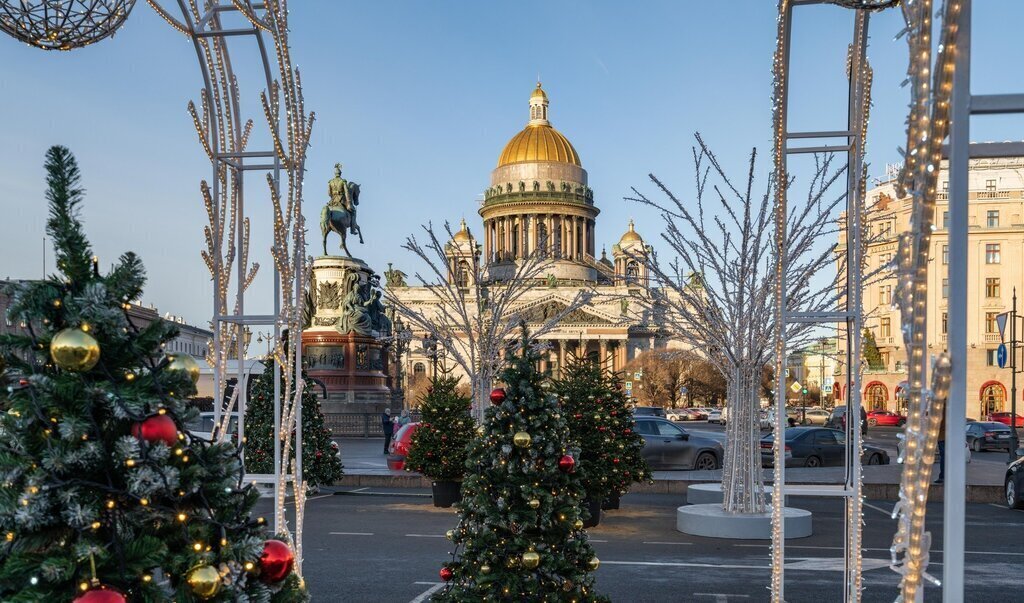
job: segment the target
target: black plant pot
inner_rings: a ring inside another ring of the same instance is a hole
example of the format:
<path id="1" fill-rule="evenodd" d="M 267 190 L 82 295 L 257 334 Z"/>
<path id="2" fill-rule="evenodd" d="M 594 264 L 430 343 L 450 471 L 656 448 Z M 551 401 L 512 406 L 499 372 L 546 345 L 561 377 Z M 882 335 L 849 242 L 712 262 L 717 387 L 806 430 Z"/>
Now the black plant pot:
<path id="1" fill-rule="evenodd" d="M 615 510 L 620 508 L 620 494 L 617 492 L 612 492 L 601 504 L 601 510 Z"/>
<path id="2" fill-rule="evenodd" d="M 434 506 L 444 508 L 450 508 L 453 504 L 461 501 L 461 481 L 443 480 L 432 481 L 432 493 Z"/>
<path id="3" fill-rule="evenodd" d="M 583 519 L 583 527 L 588 528 L 597 526 L 600 522 L 602 502 L 600 499 L 595 499 L 587 497 L 583 502 L 583 507 L 589 510 L 590 515 L 589 519 Z"/>

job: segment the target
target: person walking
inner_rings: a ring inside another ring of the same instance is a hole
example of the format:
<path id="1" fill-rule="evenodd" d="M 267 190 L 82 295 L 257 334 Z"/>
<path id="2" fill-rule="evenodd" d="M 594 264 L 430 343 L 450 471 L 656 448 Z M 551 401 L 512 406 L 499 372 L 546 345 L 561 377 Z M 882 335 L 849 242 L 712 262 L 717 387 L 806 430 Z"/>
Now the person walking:
<path id="1" fill-rule="evenodd" d="M 385 408 L 381 416 L 381 423 L 384 436 L 384 454 L 388 454 L 390 444 L 393 436 L 394 428 L 391 417 L 391 412 L 390 408 Z"/>
<path id="2" fill-rule="evenodd" d="M 938 438 L 939 466 L 939 475 L 935 483 L 940 484 L 944 482 L 946 432 L 946 422 L 945 411 L 942 415 Z"/>
<path id="3" fill-rule="evenodd" d="M 405 425 L 411 423 L 411 417 L 407 409 L 403 409 L 400 414 L 397 423 L 398 429 Z"/>

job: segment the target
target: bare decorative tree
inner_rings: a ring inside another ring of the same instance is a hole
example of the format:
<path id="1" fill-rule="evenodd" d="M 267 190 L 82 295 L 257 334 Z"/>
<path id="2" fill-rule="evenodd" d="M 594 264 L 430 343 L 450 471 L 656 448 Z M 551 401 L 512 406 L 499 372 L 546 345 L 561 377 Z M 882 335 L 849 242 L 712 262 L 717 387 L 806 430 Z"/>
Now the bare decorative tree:
<path id="1" fill-rule="evenodd" d="M 582 288 L 559 310 L 538 319 L 525 312 L 526 294 L 536 287 L 542 286 L 552 266 L 545 240 L 539 241 L 536 252 L 514 261 L 513 266 L 499 278 L 493 278 L 487 265 L 481 263 L 475 241 L 471 241 L 472 250 L 453 259 L 453 230 L 447 221 L 443 227 L 448 239 L 440 240 L 432 224 L 423 225 L 424 241 L 410 235 L 402 246 L 426 264 L 425 272 L 416 272 L 414 278 L 422 285 L 423 299 L 415 301 L 397 294 L 397 289 L 389 285 L 386 294 L 396 313 L 405 318 L 410 328 L 423 332 L 437 341 L 449 358 L 462 368 L 469 378 L 476 416 L 482 420 L 494 379 L 501 366 L 505 353 L 517 345 L 514 330 L 523 318 L 531 323 L 531 335 L 535 340 L 552 331 L 564 317 L 590 302 L 594 295 L 592 289 Z"/>
<path id="2" fill-rule="evenodd" d="M 776 327 L 773 309 L 776 283 L 772 259 L 777 251 L 772 233 L 775 216 L 771 192 L 775 183 L 770 179 L 762 194 L 755 192 L 756 149 L 751 152 L 745 187 L 736 187 L 698 133 L 693 153 L 696 177 L 696 198 L 689 202 L 677 198 L 654 174 L 649 177 L 667 198 L 667 202 L 654 201 L 633 188 L 636 197 L 629 199 L 658 209 L 665 224 L 664 239 L 675 258 L 663 265 L 655 253 L 643 258 L 651 274 L 652 310 L 660 315 L 673 336 L 690 345 L 721 371 L 727 383 L 727 439 L 722 481 L 724 510 L 733 513 L 763 513 L 766 509 L 759 440 L 759 402 L 763 372 L 772 359 L 773 332 Z M 831 154 L 817 157 L 806 200 L 791 209 L 788 234 L 790 307 L 812 312 L 831 309 L 839 302 L 838 275 L 828 276 L 829 271 L 842 273 L 842 252 L 833 244 L 824 243 L 826 236 L 836 236 L 837 209 L 845 200 L 845 191 L 832 197 L 830 191 L 846 168 L 833 169 Z M 814 338 L 810 325 L 787 325 L 787 338 L 795 349 Z M 839 271 L 830 266 L 838 257 L 841 265 Z M 708 179 L 713 175 L 718 182 L 709 188 Z"/>

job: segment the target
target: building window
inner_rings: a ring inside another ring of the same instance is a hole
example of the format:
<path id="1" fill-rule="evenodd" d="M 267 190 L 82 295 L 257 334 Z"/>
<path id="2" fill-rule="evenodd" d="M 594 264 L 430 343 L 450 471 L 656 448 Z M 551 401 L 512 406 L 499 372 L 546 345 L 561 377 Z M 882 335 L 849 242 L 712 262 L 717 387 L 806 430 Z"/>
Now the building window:
<path id="1" fill-rule="evenodd" d="M 871 410 L 883 410 L 886 408 L 887 396 L 887 390 L 883 384 L 875 382 L 867 387 L 864 396 Z"/>
<path id="2" fill-rule="evenodd" d="M 984 387 L 981 393 L 981 416 L 985 417 L 991 413 L 1003 411 L 1006 394 L 1005 388 L 1000 383 L 990 383 Z"/>
<path id="3" fill-rule="evenodd" d="M 424 363 L 419 363 L 415 363 L 413 370 L 413 382 L 416 382 L 425 377 L 426 373 L 426 368 Z"/>
<path id="4" fill-rule="evenodd" d="M 947 180 L 942 183 L 942 190 L 944 191 L 948 191 L 949 187 L 949 181 Z"/>
<path id="5" fill-rule="evenodd" d="M 461 288 L 468 287 L 469 283 L 470 270 L 467 262 L 464 260 L 459 262 L 457 274 L 457 286 Z"/>
<path id="6" fill-rule="evenodd" d="M 999 210 L 988 210 L 986 216 L 986 226 L 989 228 L 999 228 Z"/>
<path id="7" fill-rule="evenodd" d="M 891 337 L 891 318 L 885 317 L 880 319 L 880 338 L 887 338 Z"/>
<path id="8" fill-rule="evenodd" d="M 997 317 L 998 313 L 994 312 L 986 312 L 985 317 L 985 332 L 990 334 L 998 332 L 996 317 Z"/>
<path id="9" fill-rule="evenodd" d="M 891 297 L 892 285 L 881 285 L 879 288 L 879 301 L 880 305 L 891 304 Z"/>
<path id="10" fill-rule="evenodd" d="M 942 245 L 942 264 L 949 264 L 949 245 Z"/>
<path id="11" fill-rule="evenodd" d="M 986 284 L 985 289 L 987 298 L 996 298 L 1000 297 L 1000 278 L 986 278 L 985 282 Z"/>
<path id="12" fill-rule="evenodd" d="M 942 278 L 942 298 L 944 299 L 949 297 L 949 278 Z"/>
<path id="13" fill-rule="evenodd" d="M 639 266 L 636 260 L 631 260 L 627 263 L 626 270 L 626 277 L 632 281 L 635 281 L 639 279 Z"/>
<path id="14" fill-rule="evenodd" d="M 944 312 L 943 311 L 941 319 L 941 334 L 948 334 L 948 313 Z"/>
<path id="15" fill-rule="evenodd" d="M 881 237 L 887 237 L 891 235 L 892 231 L 892 222 L 886 221 L 881 224 L 880 229 L 880 233 L 879 233 Z"/>
<path id="16" fill-rule="evenodd" d="M 944 211 L 943 214 L 942 223 L 942 227 L 948 229 L 950 220 L 949 215 L 949 211 Z"/>
<path id="17" fill-rule="evenodd" d="M 996 191 L 996 179 L 987 179 L 985 185 L 986 191 L 992 192 Z"/>
<path id="18" fill-rule="evenodd" d="M 986 365 L 991 367 L 998 366 L 997 355 L 997 349 L 987 349 L 986 352 Z"/>
<path id="19" fill-rule="evenodd" d="M 1000 244 L 996 243 L 990 243 L 985 245 L 986 256 L 985 263 L 988 264 L 1001 264 Z"/>

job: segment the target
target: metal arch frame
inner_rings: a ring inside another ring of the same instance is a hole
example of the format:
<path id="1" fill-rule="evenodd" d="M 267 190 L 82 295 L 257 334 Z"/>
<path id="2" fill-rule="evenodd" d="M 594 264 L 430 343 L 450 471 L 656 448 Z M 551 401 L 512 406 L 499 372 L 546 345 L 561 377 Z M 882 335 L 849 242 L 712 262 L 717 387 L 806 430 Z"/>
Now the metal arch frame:
<path id="1" fill-rule="evenodd" d="M 780 0 L 777 47 L 775 61 L 775 157 L 777 254 L 775 265 L 777 279 L 775 361 L 776 387 L 775 434 L 785 433 L 786 384 L 778 375 L 784 374 L 787 353 L 786 328 L 793 323 L 837 324 L 845 328 L 848 345 L 846 351 L 847 375 L 846 468 L 845 483 L 837 485 L 785 486 L 784 438 L 775 437 L 772 518 L 772 601 L 784 602 L 785 540 L 783 504 L 774 504 L 791 496 L 822 496 L 842 498 L 845 502 L 844 602 L 861 601 L 862 579 L 862 476 L 859 419 L 861 406 L 859 365 L 863 319 L 861 286 L 863 250 L 862 223 L 864 212 L 864 149 L 871 77 L 867 57 L 869 12 L 886 6 L 866 6 L 856 9 L 853 40 L 848 61 L 849 77 L 847 124 L 845 130 L 790 133 L 788 129 L 788 87 L 793 9 L 798 6 L 836 3 L 831 0 Z M 788 309 L 786 245 L 788 154 L 847 152 L 847 192 L 845 309 L 833 312 L 801 312 Z M 791 139 L 820 140 L 843 138 L 846 144 L 824 144 L 813 146 L 789 147 Z"/>
<path id="2" fill-rule="evenodd" d="M 278 150 L 244 151 L 252 121 L 242 124 L 236 76 L 232 68 L 227 42 L 230 37 L 251 36 L 255 39 L 263 69 L 266 94 L 275 94 L 277 88 L 262 29 L 254 23 L 247 27 L 224 29 L 221 19 L 221 13 L 236 12 L 249 21 L 257 20 L 256 11 L 267 9 L 267 3 L 254 3 L 250 0 L 206 0 L 200 13 L 198 0 L 176 0 L 183 20 L 178 21 L 155 0 L 146 0 L 171 26 L 191 38 L 203 80 L 204 131 L 200 129 L 199 118 L 190 104 L 201 142 L 210 157 L 212 170 L 212 192 L 207 197 L 212 233 L 208 230 L 208 259 L 215 286 L 213 306 L 215 422 L 220 428 L 220 438 L 226 437 L 232 407 L 237 398 L 239 441 L 245 442 L 244 419 L 247 401 L 247 372 L 245 368 L 245 327 L 252 325 L 274 326 L 275 341 L 280 343 L 282 332 L 282 301 L 295 308 L 301 307 L 304 279 L 299 269 L 295 275 L 294 299 L 282 300 L 280 268 L 274 266 L 274 315 L 245 314 L 245 292 L 259 265 L 248 266 L 248 222 L 244 210 L 244 173 L 252 170 L 268 172 L 272 196 L 280 193 L 280 179 L 283 163 Z M 281 438 L 274 436 L 274 474 L 252 474 L 244 476 L 246 482 L 273 484 L 275 502 L 274 533 L 289 534 L 283 508 L 285 489 L 290 483 L 299 503 L 302 471 L 302 437 L 297 438 L 292 459 L 282 458 Z M 282 434 L 281 364 L 274 361 L 274 434 Z M 225 405 L 223 401 L 228 371 L 226 364 L 233 342 L 237 359 L 236 385 L 231 400 Z M 294 360 L 294 383 L 301 383 L 301 338 L 287 352 Z M 232 261 L 237 261 L 234 310 L 227 310 L 227 291 Z M 294 539 L 297 559 L 301 559 L 301 515 L 299 511 Z M 301 399 L 300 395 L 295 412 L 294 428 L 301 434 Z M 302 265 L 304 249 L 296 245 L 294 258 L 298 265 Z M 229 213 L 222 205 L 231 195 L 233 203 Z M 294 473 L 287 474 L 288 460 L 294 460 Z M 266 160 L 270 162 L 246 164 L 246 159 Z M 289 179 L 295 177 L 294 169 L 289 169 Z M 230 190 L 221 190 L 222 179 Z M 226 240 L 223 235 L 225 225 L 229 228 Z M 228 256 L 223 255 L 225 243 L 228 248 Z M 271 121 L 270 128 L 279 127 Z"/>

